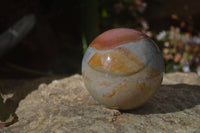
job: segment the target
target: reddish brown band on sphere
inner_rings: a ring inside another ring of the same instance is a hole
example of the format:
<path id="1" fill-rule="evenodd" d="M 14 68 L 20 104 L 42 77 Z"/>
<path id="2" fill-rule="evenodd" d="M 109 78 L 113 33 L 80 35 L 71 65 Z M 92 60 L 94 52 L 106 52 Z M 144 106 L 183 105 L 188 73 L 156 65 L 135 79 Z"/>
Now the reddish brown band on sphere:
<path id="1" fill-rule="evenodd" d="M 125 43 L 134 42 L 136 42 L 142 39 L 143 38 L 149 38 L 146 35 L 138 31 L 132 29 L 124 28 L 115 28 L 117 29 L 112 29 L 105 32 L 100 35 L 91 42 L 90 47 L 93 47 L 98 50 L 106 50 L 111 49 L 117 46 L 121 45 Z"/>

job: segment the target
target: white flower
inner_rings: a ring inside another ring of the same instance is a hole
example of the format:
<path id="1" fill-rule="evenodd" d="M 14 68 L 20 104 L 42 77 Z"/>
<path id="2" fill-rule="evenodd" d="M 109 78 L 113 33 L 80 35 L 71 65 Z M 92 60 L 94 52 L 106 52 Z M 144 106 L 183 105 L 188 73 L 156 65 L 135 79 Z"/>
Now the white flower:
<path id="1" fill-rule="evenodd" d="M 182 67 L 182 71 L 185 72 L 190 72 L 190 68 L 189 65 L 185 65 Z"/>
<path id="2" fill-rule="evenodd" d="M 141 20 L 141 24 L 144 29 L 145 30 L 149 29 L 149 25 L 148 25 L 147 21 L 143 20 L 142 22 Z"/>
<path id="3" fill-rule="evenodd" d="M 200 44 L 200 37 L 194 36 L 192 39 L 193 42 L 197 44 Z"/>
<path id="4" fill-rule="evenodd" d="M 170 47 L 170 43 L 169 42 L 165 42 L 164 45 L 166 47 Z"/>
<path id="5" fill-rule="evenodd" d="M 166 35 L 166 31 L 164 31 L 160 32 L 157 36 L 157 40 L 162 40 Z"/>
<path id="6" fill-rule="evenodd" d="M 190 72 L 191 71 L 190 68 L 189 63 L 187 61 L 183 64 L 182 71 L 185 72 Z"/>
<path id="7" fill-rule="evenodd" d="M 188 37 L 187 37 L 184 35 L 183 34 L 181 39 L 183 43 L 188 43 L 189 41 Z"/>

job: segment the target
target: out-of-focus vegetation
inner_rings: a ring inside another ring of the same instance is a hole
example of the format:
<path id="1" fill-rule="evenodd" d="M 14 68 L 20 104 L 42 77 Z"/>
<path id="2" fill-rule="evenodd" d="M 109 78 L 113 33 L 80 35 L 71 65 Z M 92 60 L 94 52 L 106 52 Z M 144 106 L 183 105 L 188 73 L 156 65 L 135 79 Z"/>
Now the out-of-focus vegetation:
<path id="1" fill-rule="evenodd" d="M 166 70 L 167 72 L 180 71 L 187 72 L 194 71 L 198 73 L 200 76 L 200 36 L 198 35 L 193 35 L 189 32 L 181 32 L 180 27 L 177 27 L 171 26 L 169 30 L 163 31 L 157 34 L 155 32 L 156 36 L 156 39 L 159 45 L 161 46 L 163 55 L 166 65 Z"/>
<path id="2" fill-rule="evenodd" d="M 143 14 L 147 6 L 147 3 L 142 0 L 121 0 L 109 1 L 102 0 L 102 4 L 99 5 L 100 21 L 100 29 L 105 31 L 111 28 L 122 27 L 136 27 L 134 28 L 140 30 L 144 30 L 148 29 L 148 25 L 143 16 Z"/>
<path id="3" fill-rule="evenodd" d="M 166 66 L 166 72 L 182 71 L 183 72 L 196 72 L 199 76 L 200 74 L 200 33 L 199 29 L 196 29 L 194 25 L 194 21 L 192 18 L 191 14 L 187 14 L 188 8 L 186 5 L 184 8 L 186 16 L 182 17 L 178 17 L 180 16 L 177 14 L 173 14 L 172 13 L 171 18 L 175 23 L 170 25 L 169 29 L 158 32 L 151 33 L 151 34 L 153 38 L 157 43 L 160 47 L 162 51 Z"/>
<path id="4" fill-rule="evenodd" d="M 159 7 L 163 7 L 164 1 L 162 0 L 120 0 L 114 2 L 110 4 L 103 5 L 101 9 L 101 30 L 106 30 L 109 24 L 112 24 L 113 28 L 116 27 L 129 27 L 134 28 L 141 31 L 145 33 L 155 41 L 159 46 L 163 54 L 166 66 L 166 72 L 172 72 L 176 71 L 191 72 L 189 71 L 197 72 L 200 76 L 200 32 L 198 28 L 197 30 L 194 23 L 193 17 L 189 10 L 190 10 L 186 2 L 181 13 L 186 14 L 179 17 L 179 14 L 175 13 L 170 14 L 169 19 L 166 23 L 167 26 L 162 29 L 151 29 L 151 25 L 148 24 L 148 19 L 144 17 L 146 9 L 149 5 L 154 7 L 156 11 L 163 10 Z M 152 16 L 155 11 L 149 10 L 152 11 Z"/>
<path id="5" fill-rule="evenodd" d="M 0 21 L 0 33 L 2 33 L 18 20 L 29 13 L 36 15 L 36 24 L 32 32 L 19 43 L 17 47 L 7 53 L 0 59 L 3 65 L 0 66 L 0 72 L 5 72 L 4 76 L 9 74 L 5 73 L 13 73 L 12 69 L 14 69 L 7 64 L 14 64 L 15 68 L 25 68 L 24 70 L 32 69 L 54 74 L 72 74 L 78 72 L 80 73 L 81 60 L 84 52 L 92 40 L 99 34 L 111 28 L 124 27 L 136 29 L 145 33 L 156 42 L 162 51 L 166 66 L 166 72 L 182 71 L 185 72 L 192 71 L 200 73 L 200 57 L 199 53 L 200 41 L 200 27 L 198 23 L 200 23 L 199 15 L 200 11 L 198 8 L 199 0 L 192 0 L 188 2 L 187 0 L 80 0 L 76 1 L 70 0 L 35 0 L 30 2 L 26 0 L 9 0 L 0 2 L 0 13 L 2 17 Z"/>

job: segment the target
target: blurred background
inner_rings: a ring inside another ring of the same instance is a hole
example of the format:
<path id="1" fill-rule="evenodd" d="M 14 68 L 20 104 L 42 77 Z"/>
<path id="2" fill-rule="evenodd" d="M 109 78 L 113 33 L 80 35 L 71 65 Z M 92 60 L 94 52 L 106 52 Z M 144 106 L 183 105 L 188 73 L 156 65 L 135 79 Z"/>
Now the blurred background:
<path id="1" fill-rule="evenodd" d="M 156 42 L 162 51 L 166 67 L 166 72 L 173 72 L 177 71 L 188 72 L 197 72 L 200 76 L 200 7 L 199 9 L 200 1 L 198 0 L 75 0 L 36 0 L 32 1 L 24 0 L 2 0 L 0 3 L 0 78 L 9 77 L 23 77 L 46 76 L 62 75 L 66 76 L 81 72 L 81 61 L 85 50 L 92 40 L 99 34 L 111 28 L 124 27 L 133 28 L 141 31 L 145 33 Z"/>

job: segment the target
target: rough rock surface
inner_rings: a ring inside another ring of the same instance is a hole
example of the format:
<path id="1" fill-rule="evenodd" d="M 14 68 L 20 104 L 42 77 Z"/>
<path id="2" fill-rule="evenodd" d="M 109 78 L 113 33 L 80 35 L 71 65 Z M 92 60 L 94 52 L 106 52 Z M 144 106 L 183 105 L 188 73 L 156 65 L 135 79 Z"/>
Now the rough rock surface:
<path id="1" fill-rule="evenodd" d="M 81 75 L 76 75 L 60 80 L 55 80 L 49 84 L 41 84 L 38 89 L 32 92 L 24 99 L 20 102 L 16 112 L 19 121 L 8 127 L 0 128 L 0 132 L 11 133 L 47 133 L 86 132 L 124 133 L 122 132 L 130 133 L 156 133 L 160 132 L 173 133 L 200 133 L 200 77 L 193 73 L 173 73 L 165 75 L 162 86 L 151 100 L 143 106 L 135 110 L 123 111 L 114 110 L 103 107 L 94 101 L 85 88 Z"/>

